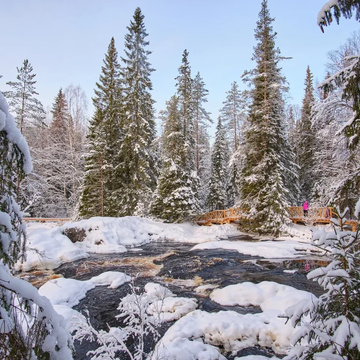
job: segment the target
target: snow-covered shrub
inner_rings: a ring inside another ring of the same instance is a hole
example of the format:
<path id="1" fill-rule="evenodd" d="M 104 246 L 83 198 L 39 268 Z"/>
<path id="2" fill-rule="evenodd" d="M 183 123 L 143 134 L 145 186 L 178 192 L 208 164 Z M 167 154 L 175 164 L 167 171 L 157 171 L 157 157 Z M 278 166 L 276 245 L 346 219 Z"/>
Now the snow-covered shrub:
<path id="1" fill-rule="evenodd" d="M 108 331 L 94 329 L 90 323 L 88 313 L 86 321 L 80 317 L 72 319 L 72 328 L 74 332 L 74 339 L 81 341 L 83 340 L 96 341 L 100 345 L 96 350 L 88 352 L 92 360 L 107 359 L 121 359 L 121 354 L 126 353 L 131 360 L 155 359 L 159 360 L 164 358 L 159 355 L 159 349 L 157 346 L 154 351 L 146 351 L 145 346 L 145 342 L 151 339 L 155 342 L 159 339 L 158 329 L 163 322 L 176 320 L 197 308 L 197 300 L 193 299 L 177 297 L 167 288 L 155 283 L 147 283 L 144 288 L 143 292 L 131 282 L 130 284 L 131 290 L 130 294 L 121 299 L 118 309 L 120 313 L 116 318 L 122 321 L 123 326 L 118 328 L 113 327 L 109 327 Z"/>
<path id="2" fill-rule="evenodd" d="M 19 183 L 24 176 L 31 171 L 32 167 L 27 143 L 16 127 L 13 117 L 9 114 L 8 105 L 0 91 L 0 359 L 59 359 L 68 360 L 73 358 L 70 348 L 72 343 L 71 336 L 64 330 L 65 326 L 64 319 L 55 312 L 48 299 L 39 295 L 37 289 L 27 282 L 13 276 L 12 271 L 15 264 L 24 255 L 25 239 L 25 228 L 22 222 L 22 214 L 16 201 Z"/>
<path id="3" fill-rule="evenodd" d="M 360 235 L 360 231 L 353 233 L 335 229 L 333 232 L 318 231 L 313 234 L 313 243 L 329 252 L 332 260 L 328 266 L 315 269 L 307 275 L 309 279 L 317 280 L 319 284 L 323 286 L 326 292 L 318 299 L 310 301 L 305 300 L 294 306 L 287 309 L 286 313 L 291 319 L 293 325 L 301 325 L 300 329 L 294 336 L 293 342 L 298 345 L 291 349 L 287 359 L 319 359 L 323 360 L 327 359 L 336 360 L 340 359 L 353 360 L 360 360 Z M 360 206 L 360 198 L 355 213 L 359 216 Z"/>
<path id="4" fill-rule="evenodd" d="M 74 331 L 74 339 L 81 341 L 85 339 L 92 341 L 97 341 L 100 346 L 96 350 L 88 352 L 92 360 L 103 359 L 118 359 L 119 354 L 126 353 L 131 360 L 141 360 L 145 358 L 146 354 L 144 350 L 145 343 L 145 339 L 150 336 L 154 341 L 158 340 L 159 336 L 157 329 L 161 322 L 160 316 L 162 309 L 161 304 L 165 298 L 173 295 L 169 290 L 157 284 L 150 283 L 145 286 L 145 292 L 140 292 L 138 287 L 132 282 L 130 282 L 131 293 L 121 299 L 118 309 L 120 313 L 116 318 L 121 319 L 124 324 L 124 327 L 114 328 L 109 327 L 108 331 L 94 329 L 87 318 L 86 323 L 80 319 L 73 319 L 72 324 Z M 150 314 L 148 311 L 149 307 L 156 302 L 156 312 L 153 305 Z"/>

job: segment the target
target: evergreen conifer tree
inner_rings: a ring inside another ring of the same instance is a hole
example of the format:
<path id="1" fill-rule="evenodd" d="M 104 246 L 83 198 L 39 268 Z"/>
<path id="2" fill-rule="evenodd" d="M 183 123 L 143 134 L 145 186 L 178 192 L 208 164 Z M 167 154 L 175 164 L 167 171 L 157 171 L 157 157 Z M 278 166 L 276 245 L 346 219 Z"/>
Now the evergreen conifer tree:
<path id="1" fill-rule="evenodd" d="M 14 112 L 16 120 L 21 132 L 24 134 L 25 128 L 33 126 L 42 126 L 45 116 L 45 112 L 42 104 L 36 97 L 37 94 L 35 85 L 36 83 L 35 76 L 37 75 L 33 73 L 33 68 L 29 61 L 25 59 L 21 68 L 17 68 L 18 75 L 17 76 L 17 81 L 13 82 L 7 82 L 7 84 L 14 89 L 10 91 L 4 92 L 4 96 L 8 99 L 10 110 Z"/>
<path id="2" fill-rule="evenodd" d="M 195 116 L 195 128 L 196 150 L 196 168 L 199 175 L 200 161 L 200 146 L 201 128 L 206 126 L 213 122 L 209 114 L 202 105 L 207 102 L 208 89 L 205 89 L 205 84 L 203 80 L 198 72 L 193 81 L 193 90 L 192 92 L 194 108 Z M 206 133 L 202 132 L 203 136 Z"/>
<path id="3" fill-rule="evenodd" d="M 86 159 L 84 183 L 80 200 L 79 213 L 81 217 L 87 218 L 95 216 L 104 216 L 104 152 L 105 140 L 102 132 L 103 118 L 102 109 L 97 108 L 92 120 L 90 121 L 89 132 L 87 136 L 89 147 Z"/>
<path id="4" fill-rule="evenodd" d="M 211 160 L 211 175 L 209 188 L 208 205 L 211 210 L 216 210 L 225 209 L 228 203 L 227 196 L 227 183 L 228 179 L 227 168 L 227 161 L 226 161 L 228 149 L 225 137 L 225 132 L 221 122 L 221 118 L 219 116 L 216 130 L 214 146 L 213 145 Z"/>
<path id="5" fill-rule="evenodd" d="M 240 132 L 242 127 L 241 125 L 244 119 L 245 101 L 242 94 L 236 81 L 231 84 L 231 88 L 227 93 L 226 99 L 223 103 L 223 108 L 220 110 L 224 125 L 224 127 L 227 131 L 228 139 L 232 152 L 236 151 L 240 141 Z"/>
<path id="6" fill-rule="evenodd" d="M 167 104 L 167 108 L 164 114 L 164 132 L 162 136 L 162 167 L 159 178 L 156 192 L 152 203 L 151 210 L 152 214 L 159 218 L 172 222 L 179 222 L 197 214 L 199 210 L 197 198 L 197 194 L 193 189 L 194 180 L 191 176 L 186 167 L 187 156 L 185 144 L 185 138 L 183 128 L 183 122 L 180 109 L 178 96 L 173 96 Z"/>
<path id="7" fill-rule="evenodd" d="M 194 208 L 200 209 L 200 204 L 198 194 L 200 183 L 196 170 L 196 147 L 195 116 L 193 96 L 193 80 L 191 77 L 191 67 L 188 58 L 189 52 L 185 49 L 182 56 L 182 63 L 178 70 L 180 74 L 174 79 L 177 80 L 176 86 L 179 99 L 180 115 L 185 143 L 186 160 L 184 164 L 184 170 L 187 174 L 189 181 L 191 181 L 191 186 L 192 192 L 195 194 L 194 199 L 195 203 Z"/>
<path id="8" fill-rule="evenodd" d="M 80 216 L 85 217 L 98 216 L 102 215 L 107 216 L 113 216 L 117 215 L 118 207 L 115 195 L 120 186 L 120 182 L 114 174 L 118 154 L 120 147 L 120 142 L 123 135 L 122 130 L 122 97 L 121 70 L 118 60 L 118 54 L 115 45 L 114 37 L 112 38 L 109 45 L 105 57 L 99 82 L 96 83 L 95 96 L 93 100 L 95 108 L 95 113 L 90 123 L 90 129 L 88 137 L 89 145 L 89 152 L 86 157 L 86 170 L 83 188 L 83 192 L 80 201 Z"/>
<path id="9" fill-rule="evenodd" d="M 188 171 L 196 171 L 195 152 L 196 154 L 195 148 L 196 144 L 195 137 L 194 114 L 193 91 L 193 81 L 191 77 L 191 67 L 188 58 L 189 52 L 185 49 L 182 56 L 182 64 L 179 69 L 179 75 L 175 78 L 177 82 L 176 86 L 180 104 L 180 113 L 182 124 L 183 133 L 185 138 L 185 143 L 187 155 L 187 163 Z"/>
<path id="10" fill-rule="evenodd" d="M 305 87 L 305 95 L 302 102 L 301 117 L 299 123 L 299 134 L 297 148 L 298 155 L 297 159 L 299 167 L 299 179 L 301 195 L 301 202 L 311 199 L 315 180 L 313 174 L 313 169 L 315 165 L 314 159 L 315 143 L 315 135 L 312 126 L 311 113 L 314 102 L 313 87 L 313 77 L 309 67 L 308 67 L 306 72 Z"/>
<path id="11" fill-rule="evenodd" d="M 158 171 L 153 146 L 156 134 L 153 105 L 154 101 L 151 96 L 152 84 L 150 77 L 153 71 L 147 57 L 152 53 L 146 48 L 149 44 L 144 23 L 144 16 L 138 7 L 134 14 L 133 19 L 128 27 L 128 33 L 125 37 L 125 53 L 126 57 L 122 59 L 125 65 L 124 72 L 124 99 L 123 103 L 125 115 L 123 122 L 123 130 L 124 136 L 122 140 L 117 162 L 116 177 L 120 182 L 119 190 L 114 192 L 118 206 L 118 215 L 142 215 L 147 213 L 150 203 L 152 193 L 156 187 L 157 175 Z"/>
<path id="12" fill-rule="evenodd" d="M 199 188 L 198 195 L 199 197 L 200 207 L 203 211 L 207 211 L 207 202 L 209 191 L 209 184 L 211 173 L 211 149 L 209 139 L 209 135 L 207 131 L 206 127 L 200 127 L 199 132 L 199 141 L 198 145 L 199 155 L 199 168 L 198 172 L 199 182 L 200 183 Z"/>
<path id="13" fill-rule="evenodd" d="M 360 3 L 356 0 L 339 0 L 335 1 L 329 1 L 323 6 L 318 15 L 318 23 L 323 33 L 324 31 L 323 26 L 331 25 L 334 16 L 339 25 L 339 20 L 342 14 L 346 18 L 351 18 L 354 10 L 356 14 L 355 17 L 357 21 L 360 21 Z"/>
<path id="14" fill-rule="evenodd" d="M 17 186 L 17 178 L 22 178 L 32 170 L 32 166 L 29 149 L 24 138 L 16 127 L 14 119 L 8 111 L 8 106 L 2 93 L 0 91 L 0 166 L 1 170 L 0 175 L 0 288 L 0 306 L 1 320 L 0 359 L 72 359 L 71 347 L 72 343 L 71 334 L 67 332 L 64 319 L 55 312 L 49 300 L 39 295 L 37 289 L 27 282 L 13 276 L 15 263 L 24 256 L 25 244 L 25 229 L 22 219 L 22 213 L 15 199 Z"/>
<path id="15" fill-rule="evenodd" d="M 249 80 L 253 85 L 253 90 L 251 91 L 252 101 L 249 118 L 244 137 L 244 161 L 241 171 L 241 205 L 249 210 L 248 216 L 252 221 L 250 228 L 260 233 L 278 233 L 280 228 L 287 216 L 288 197 L 290 192 L 289 188 L 296 176 L 296 166 L 293 161 L 293 155 L 287 142 L 284 109 L 284 102 L 282 96 L 285 80 L 281 75 L 278 64 L 280 60 L 280 50 L 275 47 L 275 36 L 271 24 L 273 20 L 270 16 L 266 0 L 263 0 L 255 33 L 255 37 L 258 43 L 254 50 L 253 58 L 256 62 L 256 68 L 249 73 L 245 73 L 245 80 Z"/>

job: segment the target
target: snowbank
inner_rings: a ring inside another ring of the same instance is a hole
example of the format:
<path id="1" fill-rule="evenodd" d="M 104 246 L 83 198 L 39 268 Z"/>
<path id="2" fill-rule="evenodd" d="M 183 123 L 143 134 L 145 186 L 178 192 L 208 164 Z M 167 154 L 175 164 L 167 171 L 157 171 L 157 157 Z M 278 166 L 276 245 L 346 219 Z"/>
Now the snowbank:
<path id="1" fill-rule="evenodd" d="M 86 239 L 78 245 L 90 252 L 98 252 L 100 247 L 117 246 L 135 246 L 152 241 L 161 240 L 180 242 L 198 243 L 217 240 L 221 238 L 225 239 L 231 236 L 240 234 L 235 225 L 230 225 L 203 227 L 193 224 L 188 223 L 178 224 L 168 224 L 144 218 L 132 216 L 118 218 L 100 217 L 96 217 L 86 220 L 82 220 L 78 222 L 64 224 L 61 228 L 62 232 L 74 228 L 85 229 Z"/>
<path id="2" fill-rule="evenodd" d="M 268 310 L 276 310 L 279 315 L 284 313 L 287 308 L 296 304 L 300 301 L 305 300 L 311 301 L 310 300 L 316 297 L 309 292 L 298 290 L 290 286 L 282 285 L 275 282 L 263 281 L 262 283 L 256 284 L 249 282 L 231 285 L 221 289 L 216 289 L 211 293 L 210 298 L 214 301 L 222 305 L 232 306 L 236 305 L 243 306 L 247 306 L 251 305 L 260 307 L 264 312 Z"/>
<path id="3" fill-rule="evenodd" d="M 303 244 L 293 240 L 275 241 L 244 242 L 226 241 L 220 241 L 208 242 L 203 244 L 199 244 L 193 247 L 191 250 L 216 249 L 222 249 L 237 250 L 239 253 L 266 258 L 276 259 L 281 258 L 292 258 L 300 256 L 306 253 L 310 254 L 312 250 L 317 251 L 317 249 L 309 244 Z"/>
<path id="4" fill-rule="evenodd" d="M 26 262 L 17 265 L 18 270 L 27 271 L 34 269 L 54 269 L 66 262 L 88 257 L 88 253 L 120 253 L 128 251 L 125 246 L 135 246 L 153 241 L 164 240 L 179 242 L 199 243 L 208 241 L 212 241 L 240 234 L 235 225 L 229 225 L 206 227 L 202 227 L 188 223 L 180 224 L 166 224 L 148 219 L 137 217 L 107 218 L 97 217 L 86 220 L 66 223 L 60 227 L 53 224 L 27 223 L 27 230 L 28 238 L 26 256 Z M 63 234 L 72 229 L 84 230 L 84 240 L 73 243 Z"/>
<path id="5" fill-rule="evenodd" d="M 27 228 L 27 233 L 28 239 L 27 243 L 26 260 L 22 263 L 17 263 L 17 270 L 28 271 L 32 269 L 53 269 L 66 262 L 70 262 L 79 259 L 88 257 L 88 254 L 84 251 L 80 249 L 70 241 L 68 237 L 64 236 L 61 232 L 59 227 L 51 228 L 40 227 L 38 225 L 33 227 L 29 226 Z"/>
<path id="6" fill-rule="evenodd" d="M 235 353 L 247 347 L 259 346 L 272 348 L 277 353 L 286 353 L 286 349 L 291 345 L 290 341 L 296 331 L 288 321 L 286 325 L 286 319 L 280 317 L 289 306 L 296 305 L 298 301 L 311 299 L 313 295 L 305 291 L 301 291 L 286 285 L 266 281 L 259 284 L 247 282 L 214 290 L 210 296 L 212 300 L 220 304 L 230 306 L 236 305 L 245 306 L 253 305 L 262 307 L 263 313 L 242 315 L 233 311 L 221 311 L 217 313 L 208 313 L 198 310 L 193 311 L 176 322 L 165 334 L 157 346 L 157 350 L 161 357 L 177 360 L 196 358 L 197 359 L 225 359 L 214 346 L 221 347 L 227 352 Z M 258 356 L 244 358 L 259 360 L 265 358 Z M 201 357 L 203 352 L 207 357 Z"/>
<path id="7" fill-rule="evenodd" d="M 121 272 L 115 272 L 109 271 L 101 274 L 86 281 L 82 281 L 73 279 L 59 278 L 47 282 L 39 288 L 39 294 L 46 297 L 51 303 L 53 305 L 56 312 L 64 317 L 70 330 L 70 325 L 71 319 L 74 315 L 84 320 L 84 317 L 78 312 L 71 308 L 76 305 L 85 297 L 87 292 L 96 286 L 109 285 L 109 288 L 116 288 L 131 280 L 132 278 Z"/>
<path id="8" fill-rule="evenodd" d="M 285 319 L 279 318 L 272 312 L 242 315 L 232 311 L 221 311 L 217 313 L 209 313 L 199 310 L 195 310 L 179 320 L 171 327 L 168 330 L 158 344 L 155 353 L 161 356 L 159 358 L 170 358 L 174 360 L 191 359 L 225 359 L 213 346 L 223 347 L 225 352 L 231 352 L 235 353 L 247 347 L 252 347 L 257 345 L 271 348 L 278 353 L 286 353 L 286 349 L 290 344 L 290 340 L 295 330 L 289 322 L 285 325 Z M 209 352 L 208 357 L 201 357 L 202 351 Z M 189 353 L 185 358 L 184 353 Z"/>

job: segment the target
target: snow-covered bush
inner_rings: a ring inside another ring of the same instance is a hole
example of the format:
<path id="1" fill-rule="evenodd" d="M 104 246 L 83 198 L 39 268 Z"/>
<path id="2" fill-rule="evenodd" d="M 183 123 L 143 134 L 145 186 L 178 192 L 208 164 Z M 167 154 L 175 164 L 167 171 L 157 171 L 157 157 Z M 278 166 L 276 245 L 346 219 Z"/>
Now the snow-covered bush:
<path id="1" fill-rule="evenodd" d="M 25 241 L 25 228 L 22 222 L 22 214 L 16 201 L 20 180 L 32 170 L 31 160 L 27 143 L 16 127 L 13 117 L 9 114 L 7 102 L 0 91 L 0 359 L 59 359 L 68 360 L 73 358 L 70 348 L 72 343 L 71 336 L 64 330 L 65 326 L 64 319 L 55 312 L 48 299 L 39 295 L 37 289 L 27 282 L 13 276 L 12 271 L 15 264 L 24 255 Z"/>
<path id="2" fill-rule="evenodd" d="M 118 309 L 121 313 L 115 317 L 123 322 L 123 326 L 118 328 L 110 327 L 108 331 L 94 329 L 90 323 L 88 313 L 86 322 L 80 317 L 72 319 L 72 328 L 74 332 L 74 339 L 81 341 L 85 340 L 96 341 L 100 345 L 96 350 L 88 352 L 92 360 L 105 359 L 121 359 L 121 354 L 126 353 L 131 360 L 142 360 L 146 358 L 160 360 L 157 347 L 154 351 L 146 351 L 145 346 L 145 342 L 151 339 L 155 342 L 159 339 L 158 329 L 163 322 L 176 320 L 197 308 L 197 300 L 193 299 L 177 297 L 167 288 L 155 283 L 147 283 L 142 291 L 131 282 L 130 286 L 131 290 L 130 294 L 121 299 Z"/>
<path id="3" fill-rule="evenodd" d="M 140 292 L 138 287 L 132 282 L 130 282 L 131 293 L 121 299 L 118 309 L 120 313 L 116 318 L 121 319 L 125 325 L 121 328 L 109 327 L 109 331 L 99 330 L 94 329 L 90 323 L 88 315 L 86 323 L 79 318 L 72 319 L 72 327 L 74 330 L 74 339 L 81 341 L 85 340 L 96 341 L 100 345 L 96 350 L 87 352 L 87 355 L 90 355 L 92 360 L 101 359 L 118 359 L 119 354 L 126 353 L 131 360 L 142 360 L 146 356 L 144 349 L 146 337 L 151 336 L 155 341 L 160 337 L 156 327 L 160 324 L 161 305 L 156 308 L 157 315 L 156 317 L 153 310 L 150 315 L 147 310 L 153 302 L 162 301 L 168 296 L 172 296 L 171 292 L 158 284 L 148 284 L 145 288 L 145 292 Z M 133 346 L 128 345 L 132 342 Z"/>
<path id="4" fill-rule="evenodd" d="M 304 300 L 298 304 L 287 309 L 286 313 L 291 319 L 293 325 L 301 325 L 301 329 L 294 335 L 293 342 L 297 344 L 290 352 L 287 359 L 319 359 L 324 360 L 328 359 L 335 360 L 341 359 L 352 360 L 360 359 L 360 235 L 359 227 L 357 233 L 336 230 L 332 232 L 318 231 L 313 234 L 313 243 L 329 252 L 332 260 L 328 266 L 315 269 L 307 275 L 309 279 L 317 280 L 319 284 L 323 286 L 326 292 L 318 299 L 313 299 L 312 301 Z M 357 217 L 360 211 L 360 198 L 355 211 Z"/>

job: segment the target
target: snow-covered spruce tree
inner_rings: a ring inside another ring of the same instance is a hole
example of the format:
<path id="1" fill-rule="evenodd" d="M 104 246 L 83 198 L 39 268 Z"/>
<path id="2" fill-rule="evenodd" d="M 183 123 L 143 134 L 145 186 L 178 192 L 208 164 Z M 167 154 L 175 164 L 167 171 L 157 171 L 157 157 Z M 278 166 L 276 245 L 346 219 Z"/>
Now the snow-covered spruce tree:
<path id="1" fill-rule="evenodd" d="M 249 117 L 244 136 L 244 157 L 241 172 L 241 180 L 240 199 L 241 205 L 249 210 L 248 216 L 252 221 L 246 225 L 252 230 L 262 233 L 278 233 L 287 216 L 286 209 L 294 195 L 296 181 L 297 177 L 293 154 L 287 141 L 283 98 L 284 86 L 285 81 L 278 64 L 280 60 L 280 50 L 275 47 L 275 36 L 271 24 L 273 20 L 270 16 L 266 0 L 263 0 L 255 33 L 255 37 L 258 43 L 254 50 L 253 58 L 256 62 L 256 69 L 243 75 L 253 86 L 251 92 L 252 102 Z"/>
<path id="2" fill-rule="evenodd" d="M 178 96 L 174 96 L 167 103 L 167 108 L 163 115 L 164 121 L 164 131 L 162 137 L 162 166 L 156 191 L 152 202 L 151 213 L 157 217 L 172 222 L 180 222 L 188 218 L 197 214 L 199 210 L 197 198 L 197 194 L 193 190 L 193 186 L 194 180 L 191 173 L 188 172 L 186 167 L 187 155 L 183 130 L 183 124 L 180 109 Z"/>
<path id="3" fill-rule="evenodd" d="M 191 77 L 191 68 L 188 59 L 189 52 L 185 49 L 182 55 L 182 63 L 178 70 L 180 74 L 174 79 L 178 81 L 176 84 L 178 99 L 179 97 L 180 116 L 185 144 L 186 159 L 184 165 L 184 169 L 191 184 L 192 193 L 195 195 L 194 198 L 195 203 L 193 204 L 194 208 L 200 209 L 200 204 L 198 196 L 198 192 L 200 187 L 200 182 L 196 170 L 196 151 L 195 128 L 195 116 L 193 96 L 193 81 Z"/>
<path id="4" fill-rule="evenodd" d="M 315 359 L 356 360 L 360 358 L 360 301 L 359 297 L 360 281 L 360 250 L 359 245 L 360 233 L 359 228 L 356 233 L 339 230 L 328 233 L 323 230 L 313 233 L 313 243 L 329 253 L 332 260 L 328 266 L 317 268 L 308 274 L 308 278 L 317 281 L 327 291 L 319 298 L 312 301 L 303 301 L 296 305 L 287 309 L 286 313 L 290 318 L 294 326 L 301 325 L 300 329 L 294 336 L 293 341 L 296 345 L 286 358 L 287 360 L 296 359 L 306 360 Z M 359 218 L 360 208 L 360 198 L 355 209 L 355 215 Z"/>
<path id="5" fill-rule="evenodd" d="M 208 91 L 205 87 L 205 83 L 198 72 L 193 81 L 193 88 L 192 92 L 195 120 L 196 162 L 196 169 L 200 184 L 199 193 L 199 197 L 201 208 L 205 209 L 208 191 L 208 184 L 210 173 L 210 155 L 209 134 L 208 136 L 207 127 L 214 122 L 210 117 L 210 113 L 207 112 L 203 105 L 207 100 Z"/>
<path id="6" fill-rule="evenodd" d="M 210 123 L 214 123 L 210 117 L 210 113 L 207 112 L 202 104 L 207 102 L 208 89 L 205 89 L 205 84 L 203 80 L 198 72 L 193 81 L 192 91 L 193 103 L 195 115 L 195 128 L 196 150 L 196 169 L 199 174 L 200 162 L 200 150 L 199 148 L 201 128 L 204 127 L 206 128 Z"/>
<path id="7" fill-rule="evenodd" d="M 242 93 L 239 89 L 237 82 L 236 81 L 231 84 L 231 89 L 226 92 L 227 95 L 222 108 L 220 111 L 224 126 L 227 132 L 228 139 L 232 153 L 236 151 L 240 141 L 241 136 L 242 124 L 244 120 L 245 116 L 245 112 L 246 102 Z"/>
<path id="8" fill-rule="evenodd" d="M 15 116 L 16 122 L 21 132 L 26 138 L 29 145 L 32 156 L 34 156 L 38 144 L 43 141 L 43 133 L 46 126 L 44 122 L 46 115 L 42 104 L 36 97 L 38 94 L 36 90 L 36 74 L 33 73 L 33 68 L 29 61 L 25 59 L 21 68 L 17 68 L 17 81 L 6 82 L 13 90 L 4 92 L 4 96 L 8 99 L 10 110 Z M 39 193 L 40 188 L 46 187 L 45 181 L 36 181 L 36 174 L 31 174 L 25 181 L 18 184 L 18 200 L 24 209 L 34 203 L 36 203 L 40 196 Z"/>
<path id="9" fill-rule="evenodd" d="M 79 212 L 81 217 L 101 216 L 116 216 L 118 212 L 117 190 L 121 187 L 120 179 L 115 176 L 114 171 L 118 160 L 117 158 L 122 137 L 122 97 L 121 72 L 120 66 L 118 62 L 118 54 L 115 45 L 114 37 L 112 38 L 108 47 L 99 81 L 96 84 L 95 95 L 92 100 L 95 108 L 95 113 L 90 123 L 90 129 L 88 137 L 89 147 L 89 152 L 86 156 L 86 163 L 85 176 L 82 195 L 80 199 L 80 207 Z"/>
<path id="10" fill-rule="evenodd" d="M 307 200 L 311 200 L 315 181 L 313 172 L 315 164 L 314 160 L 315 142 L 315 137 L 314 130 L 312 127 L 312 109 L 315 99 L 313 94 L 314 90 L 313 85 L 313 76 L 308 65 L 306 72 L 305 87 L 305 94 L 302 102 L 301 115 L 298 126 L 299 134 L 297 146 L 297 162 L 299 166 L 299 180 L 301 195 L 301 203 Z"/>
<path id="11" fill-rule="evenodd" d="M 227 207 L 232 207 L 238 197 L 238 186 L 240 167 L 239 159 L 241 156 L 241 152 L 240 145 L 243 140 L 243 133 L 248 111 L 247 92 L 240 92 L 237 82 L 232 82 L 230 91 L 226 92 L 227 96 L 220 111 L 226 133 L 229 148 L 227 160 L 228 164 L 228 173 L 229 177 L 227 183 L 227 193 L 228 203 Z"/>
<path id="12" fill-rule="evenodd" d="M 86 156 L 85 175 L 82 193 L 80 198 L 79 215 L 86 218 L 97 216 L 104 216 L 104 168 L 105 166 L 103 150 L 104 150 L 105 142 L 103 131 L 103 114 L 101 109 L 97 108 L 93 117 L 90 122 L 87 138 L 89 146 Z"/>
<path id="13" fill-rule="evenodd" d="M 227 143 L 225 137 L 225 132 L 221 121 L 221 117 L 219 117 L 215 135 L 215 141 L 212 149 L 211 164 L 211 174 L 209 188 L 208 205 L 210 210 L 218 210 L 225 209 L 228 203 L 227 198 L 227 191 L 226 193 L 228 177 L 227 170 L 227 156 L 228 148 Z"/>
<path id="14" fill-rule="evenodd" d="M 120 182 L 119 190 L 114 192 L 118 208 L 116 213 L 121 216 L 132 215 L 144 215 L 148 212 L 152 194 L 156 187 L 158 171 L 154 151 L 152 146 L 156 136 L 156 132 L 153 107 L 154 101 L 151 96 L 152 84 L 150 77 L 153 70 L 148 60 L 151 51 L 147 50 L 149 43 L 146 39 L 148 35 L 145 28 L 143 15 L 140 8 L 136 8 L 133 19 L 127 28 L 128 32 L 125 37 L 125 55 L 122 59 L 125 65 L 124 72 L 124 99 L 123 104 L 125 115 L 122 126 L 124 134 L 117 159 L 117 166 L 115 170 L 116 180 Z"/>
<path id="15" fill-rule="evenodd" d="M 207 131 L 206 127 L 201 127 L 199 134 L 199 141 L 198 145 L 199 153 L 199 167 L 198 174 L 200 185 L 198 192 L 199 201 L 201 210 L 207 211 L 207 202 L 209 190 L 209 184 L 211 173 L 211 149 L 209 139 L 209 135 Z"/>
<path id="16" fill-rule="evenodd" d="M 72 354 L 70 348 L 72 342 L 70 334 L 66 332 L 64 319 L 56 313 L 47 299 L 39 295 L 37 289 L 25 281 L 14 277 L 11 272 L 16 262 L 24 255 L 25 239 L 25 228 L 22 222 L 22 214 L 15 199 L 18 178 L 22 178 L 32 170 L 30 154 L 26 141 L 16 127 L 14 119 L 8 111 L 8 106 L 2 93 L 0 91 L 0 191 L 2 195 L 0 201 L 0 347 L 0 358 L 8 360 L 19 359 L 57 359 L 61 360 L 72 359 Z"/>
<path id="17" fill-rule="evenodd" d="M 323 32 L 325 32 L 323 26 L 327 26 L 331 24 L 333 20 L 333 15 L 339 25 L 339 20 L 342 14 L 346 18 L 351 18 L 353 14 L 353 11 L 355 11 L 355 17 L 357 21 L 360 21 L 360 3 L 356 0 L 331 0 L 326 2 L 319 12 L 317 20 L 318 24 Z"/>
<path id="18" fill-rule="evenodd" d="M 182 125 L 183 134 L 185 139 L 187 158 L 187 166 L 189 171 L 196 171 L 195 154 L 195 147 L 196 143 L 195 139 L 194 112 L 194 105 L 192 97 L 193 87 L 193 81 L 191 77 L 191 68 L 188 59 L 189 52 L 185 49 L 182 55 L 182 63 L 178 70 L 180 74 L 174 79 L 177 80 L 176 87 L 180 105 L 180 114 Z"/>
<path id="19" fill-rule="evenodd" d="M 17 81 L 13 82 L 11 81 L 6 83 L 14 90 L 4 92 L 4 95 L 8 101 L 10 109 L 15 115 L 17 125 L 20 129 L 21 133 L 26 134 L 26 128 L 34 126 L 41 126 L 45 118 L 45 112 L 42 104 L 36 97 L 37 94 L 35 85 L 37 81 L 33 78 L 37 75 L 33 73 L 33 68 L 29 61 L 25 59 L 21 68 L 17 68 L 18 75 L 17 76 Z"/>
<path id="20" fill-rule="evenodd" d="M 289 105 L 286 111 L 287 116 L 288 132 L 288 141 L 291 148 L 292 148 L 295 155 L 296 163 L 299 163 L 298 157 L 299 155 L 299 151 L 298 147 L 300 140 L 301 135 L 299 127 L 300 121 L 300 109 L 298 105 Z"/>

